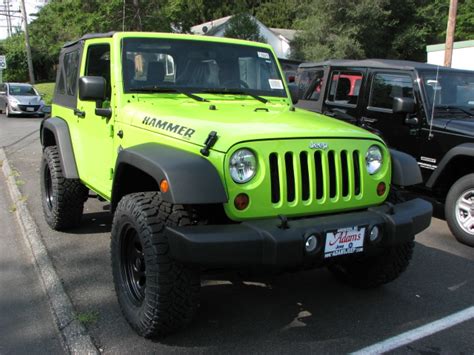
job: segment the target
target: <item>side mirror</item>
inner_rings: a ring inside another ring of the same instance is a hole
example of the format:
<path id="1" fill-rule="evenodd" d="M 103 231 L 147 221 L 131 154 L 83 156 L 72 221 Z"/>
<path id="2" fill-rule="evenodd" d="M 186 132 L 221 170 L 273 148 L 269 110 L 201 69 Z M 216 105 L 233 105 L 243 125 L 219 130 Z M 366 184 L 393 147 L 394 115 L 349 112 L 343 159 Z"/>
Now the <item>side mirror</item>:
<path id="1" fill-rule="evenodd" d="M 95 76 L 85 76 L 79 78 L 79 96 L 80 100 L 85 101 L 104 101 L 106 97 L 106 82 L 103 77 Z"/>
<path id="2" fill-rule="evenodd" d="M 393 105 L 392 107 L 393 113 L 403 113 L 407 114 L 414 113 L 415 111 L 415 102 L 413 98 L 401 97 L 394 97 L 393 100 Z"/>
<path id="3" fill-rule="evenodd" d="M 292 84 L 288 84 L 288 89 L 289 87 L 290 94 L 292 101 L 293 104 L 295 104 L 298 102 L 299 98 L 299 88 L 296 84 L 290 83 Z"/>

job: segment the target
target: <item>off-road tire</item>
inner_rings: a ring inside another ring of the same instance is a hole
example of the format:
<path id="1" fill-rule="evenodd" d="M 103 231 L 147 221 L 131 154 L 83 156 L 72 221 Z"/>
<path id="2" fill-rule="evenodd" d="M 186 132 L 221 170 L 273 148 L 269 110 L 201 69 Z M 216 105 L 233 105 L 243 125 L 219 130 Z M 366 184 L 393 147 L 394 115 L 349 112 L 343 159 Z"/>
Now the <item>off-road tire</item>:
<path id="1" fill-rule="evenodd" d="M 40 178 L 42 205 L 45 219 L 49 226 L 55 230 L 64 230 L 78 226 L 80 224 L 83 212 L 84 203 L 88 196 L 88 189 L 77 179 L 66 179 L 63 174 L 57 146 L 49 146 L 44 149 L 40 173 Z"/>
<path id="2" fill-rule="evenodd" d="M 349 259 L 339 263 L 330 264 L 328 268 L 335 276 L 340 281 L 354 287 L 364 289 L 374 288 L 395 280 L 405 271 L 408 266 L 412 256 L 415 242 L 411 241 L 401 245 L 388 248 L 378 255 L 374 256 L 359 257 L 355 256 L 353 259 Z"/>
<path id="3" fill-rule="evenodd" d="M 474 213 L 473 209 L 474 205 L 474 174 L 469 174 L 456 181 L 449 190 L 445 203 L 445 217 L 448 225 L 452 233 L 459 242 L 474 247 L 474 229 L 471 234 L 461 226 L 460 223 L 467 218 L 474 218 Z M 462 211 L 463 215 L 468 217 L 464 218 L 459 215 L 461 212 L 458 207 L 458 202 L 462 197 L 467 195 L 471 195 L 471 210 L 466 209 Z"/>
<path id="4" fill-rule="evenodd" d="M 200 276 L 199 270 L 180 263 L 172 258 L 164 226 L 182 226 L 195 224 L 197 219 L 195 212 L 181 205 L 175 205 L 162 201 L 159 192 L 142 192 L 127 195 L 121 199 L 115 212 L 112 226 L 111 255 L 114 284 L 119 304 L 126 319 L 133 329 L 140 335 L 147 338 L 157 338 L 174 332 L 189 324 L 194 317 L 199 304 Z"/>

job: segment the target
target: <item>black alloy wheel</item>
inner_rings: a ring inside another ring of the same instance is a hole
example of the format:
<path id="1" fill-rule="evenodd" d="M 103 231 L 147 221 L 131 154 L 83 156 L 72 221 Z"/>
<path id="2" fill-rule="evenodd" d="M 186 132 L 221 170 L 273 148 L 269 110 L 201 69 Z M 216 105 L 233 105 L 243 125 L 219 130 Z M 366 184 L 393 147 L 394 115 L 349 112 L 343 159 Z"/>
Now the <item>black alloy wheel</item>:
<path id="1" fill-rule="evenodd" d="M 122 245 L 121 249 L 122 253 L 121 262 L 121 269 L 123 280 L 126 282 L 124 286 L 130 299 L 136 306 L 140 306 L 145 299 L 146 281 L 146 267 L 142 244 L 141 243 L 136 230 L 131 224 L 126 224 L 122 229 L 120 233 L 120 237 Z"/>

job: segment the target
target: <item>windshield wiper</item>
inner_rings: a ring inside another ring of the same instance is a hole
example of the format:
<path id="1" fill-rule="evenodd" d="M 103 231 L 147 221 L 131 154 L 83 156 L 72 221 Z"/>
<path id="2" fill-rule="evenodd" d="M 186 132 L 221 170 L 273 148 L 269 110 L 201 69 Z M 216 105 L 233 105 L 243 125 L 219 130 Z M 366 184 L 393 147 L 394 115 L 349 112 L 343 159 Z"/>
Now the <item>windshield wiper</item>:
<path id="1" fill-rule="evenodd" d="M 169 88 L 153 86 L 142 86 L 144 87 L 139 87 L 130 89 L 130 91 L 135 92 L 146 92 L 167 93 L 177 93 L 185 95 L 197 101 L 204 102 L 209 102 L 208 100 L 187 91 L 174 88 Z"/>
<path id="2" fill-rule="evenodd" d="M 450 105 L 439 105 L 435 106 L 435 109 L 441 109 L 445 110 L 449 112 L 451 110 L 457 110 L 462 112 L 470 116 L 470 117 L 474 117 L 474 114 L 473 114 L 467 110 L 462 108 L 458 106 Z"/>
<path id="3" fill-rule="evenodd" d="M 270 100 L 268 100 L 260 96 L 246 92 L 239 90 L 219 89 L 208 89 L 203 91 L 205 93 L 221 94 L 238 95 L 246 95 L 251 97 L 265 104 Z"/>

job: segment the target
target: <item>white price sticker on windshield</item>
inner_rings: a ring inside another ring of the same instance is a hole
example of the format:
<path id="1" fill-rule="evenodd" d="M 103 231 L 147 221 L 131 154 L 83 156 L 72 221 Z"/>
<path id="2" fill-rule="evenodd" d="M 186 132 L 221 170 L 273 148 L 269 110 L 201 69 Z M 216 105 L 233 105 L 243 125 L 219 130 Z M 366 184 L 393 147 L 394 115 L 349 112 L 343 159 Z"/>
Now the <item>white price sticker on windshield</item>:
<path id="1" fill-rule="evenodd" d="M 281 90 L 283 89 L 283 85 L 281 80 L 277 79 L 269 79 L 269 84 L 271 89 L 275 90 L 277 89 Z"/>
<path id="2" fill-rule="evenodd" d="M 270 57 L 269 53 L 263 52 L 259 52 L 261 51 L 257 52 L 259 58 L 268 59 L 270 59 Z"/>

